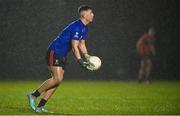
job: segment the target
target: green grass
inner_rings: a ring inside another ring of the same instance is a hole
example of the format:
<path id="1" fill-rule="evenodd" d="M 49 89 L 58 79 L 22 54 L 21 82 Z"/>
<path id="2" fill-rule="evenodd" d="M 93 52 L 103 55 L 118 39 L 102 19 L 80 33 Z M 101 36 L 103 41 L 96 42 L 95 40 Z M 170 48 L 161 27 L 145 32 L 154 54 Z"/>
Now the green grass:
<path id="1" fill-rule="evenodd" d="M 49 101 L 45 107 L 50 110 L 55 112 L 55 114 L 71 114 L 76 115 L 81 114 L 102 115 L 106 114 L 110 115 L 123 114 L 180 114 L 180 82 L 172 82 L 162 81 L 154 82 L 149 85 L 143 84 L 139 84 L 135 82 L 115 81 L 64 81 L 60 86 L 56 92 Z M 0 114 L 18 114 L 16 115 L 23 114 L 35 114 L 29 107 L 27 104 L 26 94 L 36 88 L 42 82 L 38 81 L 38 82 L 33 81 L 10 82 L 4 81 L 6 82 L 0 82 Z"/>

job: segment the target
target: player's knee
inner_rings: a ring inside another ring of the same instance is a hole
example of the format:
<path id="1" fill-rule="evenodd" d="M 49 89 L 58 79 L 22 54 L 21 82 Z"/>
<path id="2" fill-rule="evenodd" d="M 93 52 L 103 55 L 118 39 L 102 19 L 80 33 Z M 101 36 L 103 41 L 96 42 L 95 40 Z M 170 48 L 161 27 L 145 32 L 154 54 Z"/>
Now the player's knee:
<path id="1" fill-rule="evenodd" d="M 54 81 L 56 85 L 58 85 L 62 82 L 63 78 L 61 77 L 58 77 L 54 78 Z"/>

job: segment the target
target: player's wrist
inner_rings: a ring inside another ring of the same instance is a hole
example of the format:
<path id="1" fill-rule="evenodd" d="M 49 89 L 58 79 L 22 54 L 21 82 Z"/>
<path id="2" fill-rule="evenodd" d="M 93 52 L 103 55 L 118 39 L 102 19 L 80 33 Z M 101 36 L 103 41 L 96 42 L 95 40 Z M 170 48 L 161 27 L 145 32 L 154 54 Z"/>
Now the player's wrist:
<path id="1" fill-rule="evenodd" d="M 88 53 L 84 53 L 84 57 L 87 61 L 89 59 L 90 55 Z"/>
<path id="2" fill-rule="evenodd" d="M 85 63 L 83 59 L 81 57 L 79 60 L 78 58 L 78 62 L 81 66 L 85 67 Z"/>
<path id="3" fill-rule="evenodd" d="M 81 59 L 80 57 L 77 61 L 79 61 L 77 62 L 81 64 L 83 61 L 82 57 Z"/>

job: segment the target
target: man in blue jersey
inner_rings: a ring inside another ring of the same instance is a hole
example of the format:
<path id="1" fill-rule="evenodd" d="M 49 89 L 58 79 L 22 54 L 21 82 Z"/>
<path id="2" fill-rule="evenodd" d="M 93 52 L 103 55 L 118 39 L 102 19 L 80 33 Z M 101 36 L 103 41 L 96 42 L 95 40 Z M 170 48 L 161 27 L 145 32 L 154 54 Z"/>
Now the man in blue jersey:
<path id="1" fill-rule="evenodd" d="M 70 50 L 72 50 L 75 57 L 80 65 L 84 68 L 90 70 L 88 67 L 90 64 L 86 61 L 90 56 L 88 53 L 85 43 L 85 41 L 87 37 L 88 27 L 87 29 L 87 24 L 91 23 L 93 20 L 94 15 L 91 8 L 89 6 L 83 5 L 78 8 L 78 12 L 80 16 L 81 17 L 77 20 L 71 23 L 53 40 L 49 46 L 47 52 L 47 56 L 46 56 L 48 67 L 50 71 L 52 74 L 51 78 L 50 78 L 42 83 L 34 92 L 30 93 L 27 95 L 29 102 L 30 107 L 38 113 L 48 112 L 44 107 L 46 103 L 56 90 L 58 86 L 62 81 L 63 80 L 64 70 L 66 63 L 66 56 Z M 37 106 L 36 106 L 35 102 L 36 98 L 40 96 L 42 92 L 44 95 Z M 85 62 L 83 59 L 80 54 L 86 59 Z"/>

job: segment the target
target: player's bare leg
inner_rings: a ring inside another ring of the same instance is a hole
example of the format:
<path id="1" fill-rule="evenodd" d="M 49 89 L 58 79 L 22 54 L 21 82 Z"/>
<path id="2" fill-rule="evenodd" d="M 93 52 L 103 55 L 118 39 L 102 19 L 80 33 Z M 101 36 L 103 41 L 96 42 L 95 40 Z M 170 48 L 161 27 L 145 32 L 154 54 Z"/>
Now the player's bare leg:
<path id="1" fill-rule="evenodd" d="M 40 93 L 44 92 L 44 96 L 40 101 L 35 111 L 38 113 L 47 112 L 48 112 L 51 113 L 45 109 L 44 108 L 45 105 L 49 98 L 53 95 L 57 88 L 60 83 L 61 81 L 62 83 L 64 73 L 64 69 L 62 67 L 50 66 L 49 68 L 52 73 L 52 77 L 44 82 L 36 91 L 38 91 Z"/>
<path id="2" fill-rule="evenodd" d="M 55 87 L 59 85 L 63 79 L 64 71 L 62 67 L 50 66 L 50 70 L 52 71 L 53 76 L 49 79 L 47 80 L 37 89 L 39 93 L 41 93 L 45 91 Z"/>
<path id="3" fill-rule="evenodd" d="M 39 92 L 39 90 L 43 91 L 43 88 L 45 91 L 44 90 L 44 95 L 43 99 L 47 101 L 54 93 L 56 90 L 58 86 L 63 79 L 64 69 L 63 71 L 62 67 L 57 67 L 51 66 L 50 69 L 52 71 L 53 75 L 51 79 L 53 79 L 58 78 L 57 82 L 58 80 L 58 84 L 54 84 L 54 86 L 50 87 L 52 88 L 44 89 L 45 87 L 42 87 L 46 85 L 45 83 L 40 86 L 38 90 Z M 39 103 L 38 107 L 41 107 Z"/>
<path id="4" fill-rule="evenodd" d="M 40 101 L 36 109 L 34 110 L 38 113 L 43 113 L 41 112 L 50 113 L 54 113 L 51 111 L 49 111 L 44 108 L 45 103 L 49 100 L 47 99 L 51 99 L 50 98 L 54 93 L 58 87 L 58 86 L 55 87 L 50 89 L 44 92 L 44 96 Z"/>
<path id="5" fill-rule="evenodd" d="M 146 61 L 145 74 L 145 81 L 148 85 L 150 81 L 150 76 L 152 65 L 152 63 L 150 59 L 147 59 Z"/>
<path id="6" fill-rule="evenodd" d="M 44 94 L 44 98 L 47 102 L 48 100 L 53 94 L 56 90 L 59 85 L 55 86 L 55 87 L 45 91 Z M 51 69 L 50 65 L 49 68 L 48 66 L 49 70 L 53 70 L 53 68 Z M 65 72 L 63 71 L 61 74 L 62 74 Z M 62 76 L 63 76 L 64 75 L 62 75 Z"/>
<path id="7" fill-rule="evenodd" d="M 141 60 L 140 65 L 139 73 L 138 80 L 140 82 L 142 82 L 143 78 L 144 80 L 145 72 L 145 64 L 144 60 Z"/>
<path id="8" fill-rule="evenodd" d="M 52 95 L 55 91 L 59 84 L 62 82 L 64 73 L 64 69 L 62 67 L 50 66 L 50 69 L 52 73 L 52 77 L 44 82 L 44 83 L 36 90 L 40 93 L 44 92 L 44 95 L 46 99 L 47 101 L 49 97 L 52 96 Z"/>
<path id="9" fill-rule="evenodd" d="M 57 90 L 58 86 L 56 87 L 55 87 L 44 92 L 44 95 L 43 100 L 44 98 L 47 102 L 49 100 L 52 95 L 53 95 L 56 90 Z"/>

